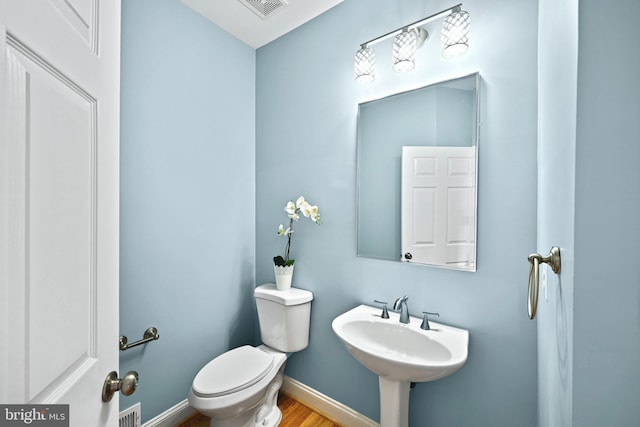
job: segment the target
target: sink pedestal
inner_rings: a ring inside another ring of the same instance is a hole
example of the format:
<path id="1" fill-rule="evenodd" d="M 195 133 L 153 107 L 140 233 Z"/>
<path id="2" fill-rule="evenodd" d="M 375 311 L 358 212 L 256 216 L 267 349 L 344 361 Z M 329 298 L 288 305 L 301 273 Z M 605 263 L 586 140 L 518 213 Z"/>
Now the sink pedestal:
<path id="1" fill-rule="evenodd" d="M 380 402 L 380 427 L 408 427 L 410 382 L 399 381 L 395 381 L 379 376 Z"/>

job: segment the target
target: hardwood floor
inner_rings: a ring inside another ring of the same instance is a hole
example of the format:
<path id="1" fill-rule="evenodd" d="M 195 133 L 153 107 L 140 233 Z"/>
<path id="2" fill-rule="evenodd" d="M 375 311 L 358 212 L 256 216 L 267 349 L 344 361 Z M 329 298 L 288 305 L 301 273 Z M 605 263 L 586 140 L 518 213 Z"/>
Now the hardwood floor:
<path id="1" fill-rule="evenodd" d="M 315 412 L 301 403 L 281 392 L 278 397 L 278 406 L 282 412 L 283 417 L 279 427 L 343 427 L 337 424 Z M 201 414 L 197 414 L 180 423 L 177 427 L 209 427 L 209 418 Z"/>
<path id="2" fill-rule="evenodd" d="M 278 399 L 278 406 L 282 412 L 283 418 L 279 426 L 280 427 L 341 427 L 340 425 L 320 415 L 298 401 L 280 392 Z"/>

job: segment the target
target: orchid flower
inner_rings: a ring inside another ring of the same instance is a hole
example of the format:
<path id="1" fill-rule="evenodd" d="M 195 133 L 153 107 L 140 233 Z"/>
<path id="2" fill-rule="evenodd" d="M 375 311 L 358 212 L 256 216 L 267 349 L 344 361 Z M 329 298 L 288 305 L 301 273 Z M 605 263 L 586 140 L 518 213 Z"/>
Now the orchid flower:
<path id="1" fill-rule="evenodd" d="M 278 230 L 278 235 L 281 236 L 287 236 L 294 232 L 289 226 L 285 231 L 283 224 L 280 224 Z"/>
<path id="2" fill-rule="evenodd" d="M 283 224 L 279 225 L 277 234 L 280 236 L 287 236 L 287 241 L 284 258 L 280 256 L 274 257 L 274 261 L 277 265 L 281 265 L 280 263 L 284 263 L 283 265 L 292 265 L 294 261 L 289 259 L 292 236 L 294 232 L 293 225 L 293 221 L 298 221 L 300 217 L 299 213 L 303 213 L 304 217 L 310 218 L 315 224 L 321 224 L 320 216 L 318 206 L 309 204 L 302 195 L 296 200 L 295 204 L 291 201 L 287 202 L 284 211 L 286 212 L 289 219 L 289 227 L 285 228 Z"/>
<path id="3" fill-rule="evenodd" d="M 318 206 L 313 205 L 315 206 L 310 206 L 309 211 L 310 216 L 312 221 L 318 224 L 322 223 L 320 221 L 319 209 Z"/>
<path id="4" fill-rule="evenodd" d="M 305 202 L 298 207 L 304 216 L 308 218 L 310 216 L 310 212 L 311 206 L 309 203 Z"/>
<path id="5" fill-rule="evenodd" d="M 285 207 L 284 209 L 287 214 L 291 215 L 296 213 L 297 208 L 292 201 L 289 201 Z"/>

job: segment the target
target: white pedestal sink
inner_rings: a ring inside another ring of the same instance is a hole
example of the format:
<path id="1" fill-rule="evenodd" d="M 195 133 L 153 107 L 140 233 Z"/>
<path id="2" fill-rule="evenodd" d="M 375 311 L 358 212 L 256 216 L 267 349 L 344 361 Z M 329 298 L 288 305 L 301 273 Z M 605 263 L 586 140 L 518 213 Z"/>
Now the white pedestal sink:
<path id="1" fill-rule="evenodd" d="M 408 324 L 400 323 L 398 313 L 389 313 L 390 319 L 381 319 L 381 309 L 365 305 L 360 305 L 336 317 L 332 323 L 332 328 L 353 356 L 366 367 L 379 376 L 380 396 L 380 427 L 408 427 L 409 392 L 411 382 L 421 382 L 437 380 L 451 374 L 463 366 L 467 359 L 468 351 L 468 331 L 430 321 L 432 330 L 424 330 L 420 328 L 422 320 L 412 316 Z"/>

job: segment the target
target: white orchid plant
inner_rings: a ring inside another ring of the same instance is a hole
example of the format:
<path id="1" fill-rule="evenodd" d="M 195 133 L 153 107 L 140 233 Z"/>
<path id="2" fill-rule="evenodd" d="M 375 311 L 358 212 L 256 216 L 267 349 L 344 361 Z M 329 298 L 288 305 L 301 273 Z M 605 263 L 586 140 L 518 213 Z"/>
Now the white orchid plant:
<path id="1" fill-rule="evenodd" d="M 287 242 L 285 250 L 285 256 L 283 257 L 279 255 L 273 258 L 275 266 L 290 266 L 295 263 L 295 259 L 290 259 L 290 253 L 292 236 L 294 232 L 294 221 L 298 221 L 301 212 L 304 217 L 310 218 L 316 224 L 321 224 L 321 220 L 318 207 L 307 202 L 303 196 L 301 196 L 296 200 L 295 205 L 291 200 L 287 203 L 284 209 L 288 216 L 289 220 L 289 226 L 285 229 L 284 225 L 280 224 L 277 232 L 279 236 L 283 236 L 287 238 Z"/>

